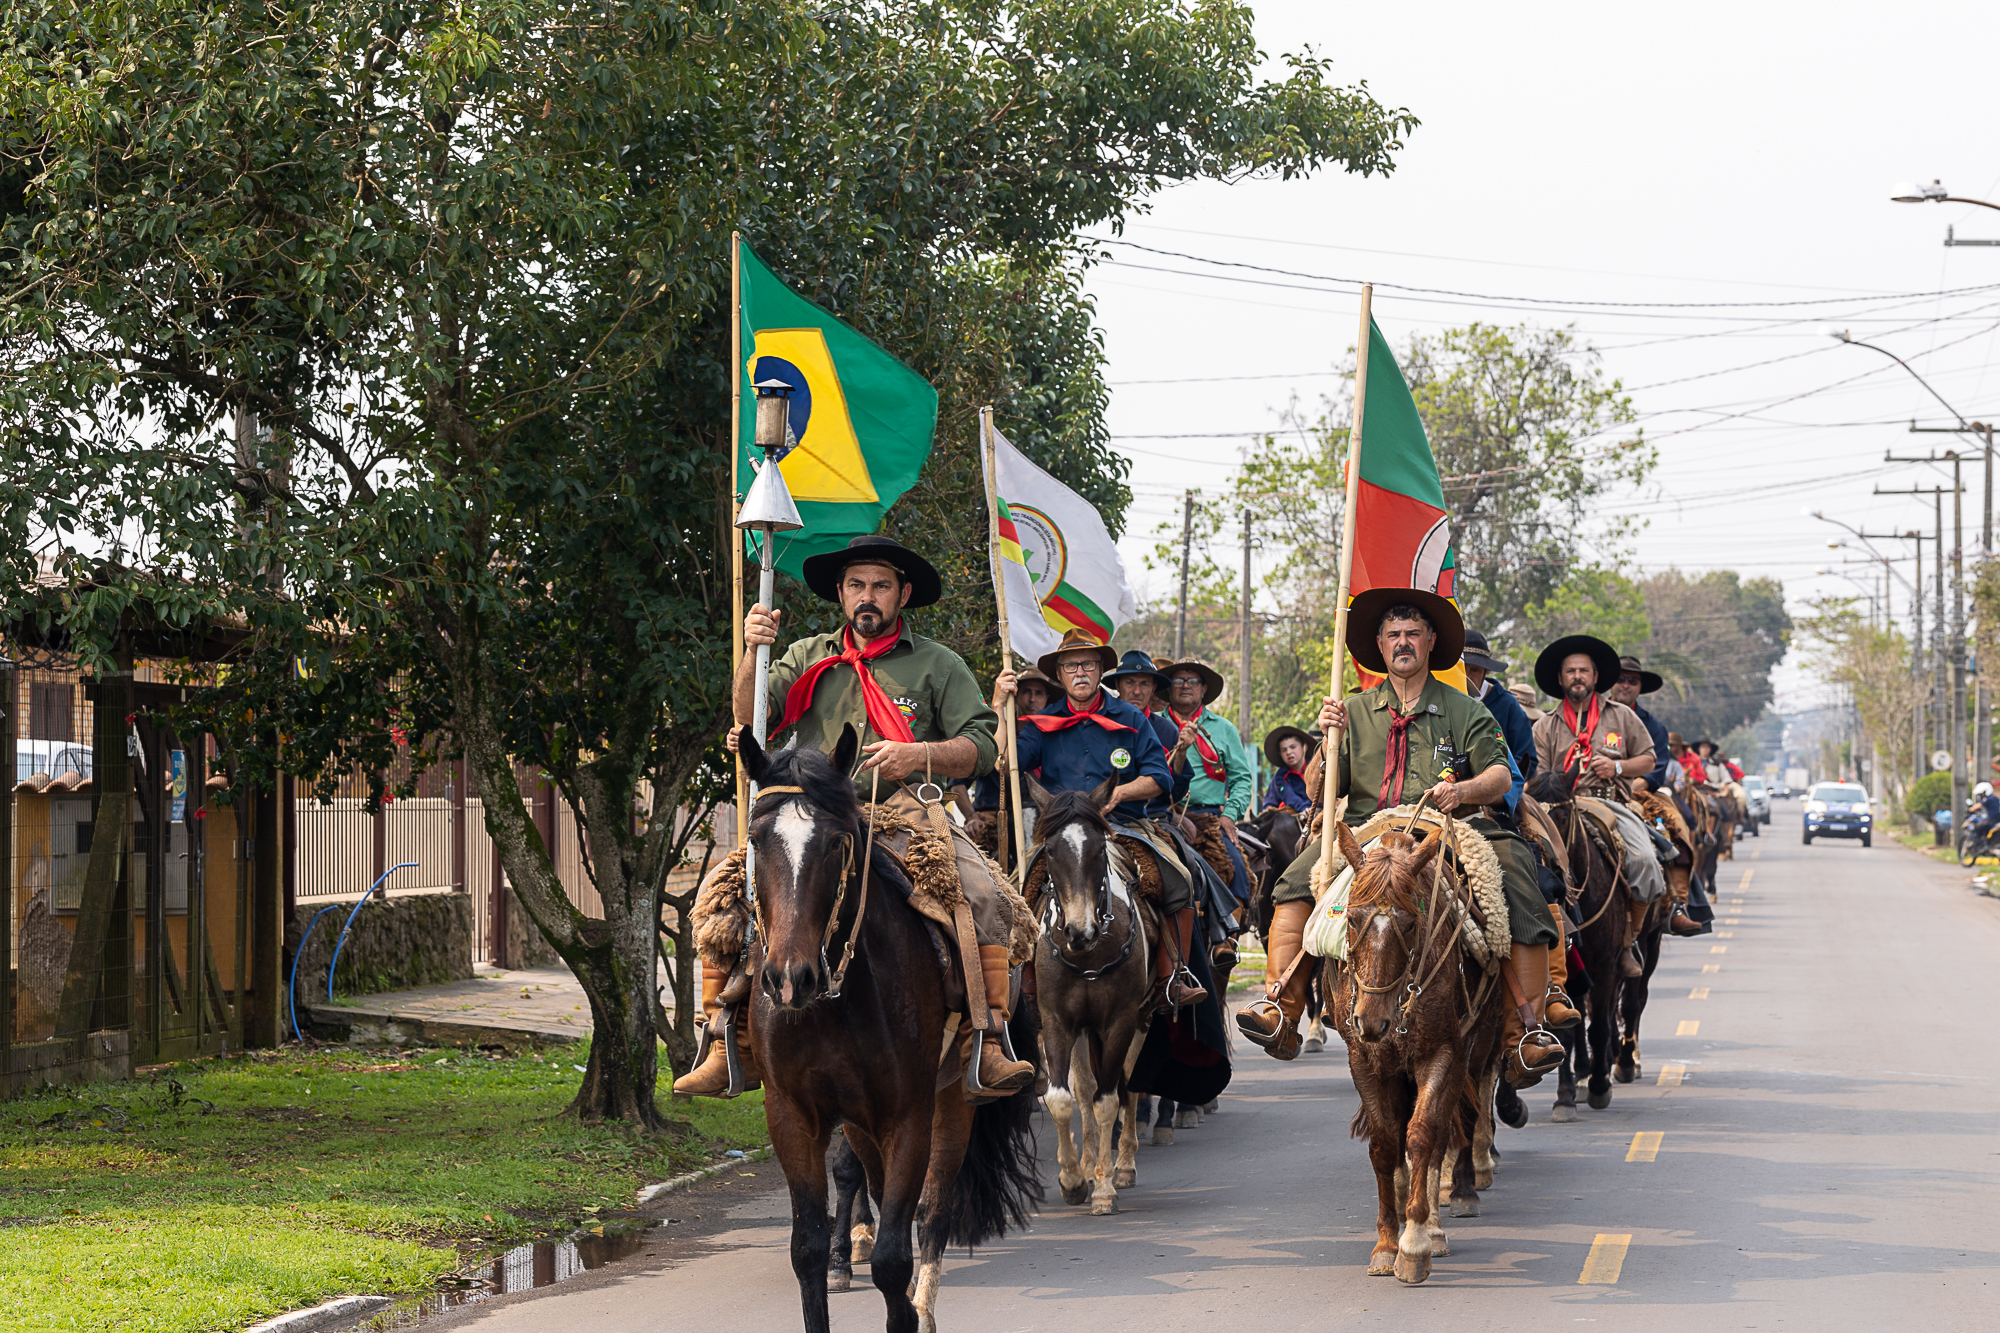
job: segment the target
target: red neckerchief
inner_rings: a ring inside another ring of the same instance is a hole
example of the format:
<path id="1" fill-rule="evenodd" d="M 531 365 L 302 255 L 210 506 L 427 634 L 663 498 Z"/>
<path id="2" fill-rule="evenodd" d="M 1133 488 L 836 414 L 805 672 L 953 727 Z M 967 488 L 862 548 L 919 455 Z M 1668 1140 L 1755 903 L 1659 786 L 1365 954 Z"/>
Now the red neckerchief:
<path id="1" fill-rule="evenodd" d="M 1403 788 L 1408 775 L 1409 750 L 1408 745 L 1408 729 L 1417 714 L 1406 716 L 1401 712 L 1400 703 L 1392 688 L 1390 702 L 1392 720 L 1387 740 L 1384 781 L 1378 793 L 1377 810 L 1393 809 L 1402 803 Z M 1417 702 L 1421 705 L 1421 693 Z"/>
<path id="2" fill-rule="evenodd" d="M 1204 733 L 1197 727 L 1194 745 L 1201 759 L 1205 775 L 1212 780 L 1220 782 L 1227 778 L 1218 753 Z M 1199 707 L 1191 717 L 1183 719 L 1170 706 L 1166 710 L 1177 727 L 1191 723 L 1198 723 L 1205 713 L 1205 707 Z"/>
<path id="3" fill-rule="evenodd" d="M 1108 731 L 1132 731 L 1136 729 L 1107 717 L 1101 710 L 1102 697 L 1101 693 L 1087 710 L 1078 711 L 1074 702 L 1066 694 L 1063 701 L 1067 712 L 1060 714 L 1037 713 L 1019 717 L 1018 722 L 1032 725 L 1046 734 L 1068 729 L 1089 720 Z"/>
<path id="4" fill-rule="evenodd" d="M 1558 767 L 1567 772 L 1574 768 L 1580 771 L 1586 767 L 1592 756 L 1592 738 L 1600 722 L 1600 697 L 1593 692 L 1581 725 L 1573 706 L 1566 696 L 1562 702 L 1562 716 L 1575 737 Z"/>
<path id="5" fill-rule="evenodd" d="M 788 691 L 780 731 L 796 723 L 810 709 L 816 685 L 823 674 L 842 664 L 852 665 L 859 677 L 868 726 L 884 739 L 908 743 L 915 741 L 909 721 L 881 687 L 866 663 L 891 651 L 900 640 L 902 629 L 900 617 L 890 630 L 861 648 L 855 648 L 851 627 L 842 630 L 844 651 L 821 659 L 806 670 Z"/>

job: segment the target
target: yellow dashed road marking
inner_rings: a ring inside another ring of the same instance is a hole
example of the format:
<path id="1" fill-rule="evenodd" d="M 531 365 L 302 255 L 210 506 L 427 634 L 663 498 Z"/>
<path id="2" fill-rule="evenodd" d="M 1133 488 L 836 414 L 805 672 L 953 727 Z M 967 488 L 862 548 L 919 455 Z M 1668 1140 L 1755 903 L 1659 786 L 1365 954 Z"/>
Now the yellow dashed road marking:
<path id="1" fill-rule="evenodd" d="M 1714 945 L 1710 947 L 1712 955 L 1726 954 L 1728 945 Z"/>
<path id="2" fill-rule="evenodd" d="M 1755 872 L 1754 867 L 1750 868 L 1746 868 L 1737 888 L 1738 893 L 1744 890 L 1750 885 Z"/>
<path id="3" fill-rule="evenodd" d="M 1741 924 L 1741 918 L 1736 917 L 1722 919 L 1722 924 L 1731 926 Z"/>
<path id="4" fill-rule="evenodd" d="M 1676 1087 L 1682 1084 L 1686 1076 L 1686 1068 L 1685 1064 L 1670 1063 L 1662 1066 L 1657 1082 L 1658 1087 Z"/>
<path id="5" fill-rule="evenodd" d="M 1700 1024 L 1699 1020 L 1681 1020 L 1678 1025 L 1676 1036 L 1694 1036 L 1698 1035 Z"/>
<path id="6" fill-rule="evenodd" d="M 1623 1262 L 1632 1238 L 1630 1234 L 1598 1233 L 1595 1238 L 1578 1281 L 1578 1285 L 1613 1285 L 1618 1282 Z"/>
<path id="7" fill-rule="evenodd" d="M 1720 968 L 1719 964 L 1712 963 L 1703 965 L 1702 970 L 1702 974 L 1714 974 L 1719 973 Z"/>
<path id="8" fill-rule="evenodd" d="M 1641 1131 L 1634 1134 L 1626 1160 L 1628 1162 L 1653 1162 L 1662 1148 L 1663 1131 Z"/>
<path id="9" fill-rule="evenodd" d="M 1723 939 L 1731 939 L 1734 935 L 1733 931 L 1722 930 L 1714 932 L 1716 938 Z"/>
<path id="10" fill-rule="evenodd" d="M 1704 1000 L 1710 997 L 1710 988 L 1706 987 L 1698 987 L 1691 990 L 1688 998 L 1691 1000 Z"/>

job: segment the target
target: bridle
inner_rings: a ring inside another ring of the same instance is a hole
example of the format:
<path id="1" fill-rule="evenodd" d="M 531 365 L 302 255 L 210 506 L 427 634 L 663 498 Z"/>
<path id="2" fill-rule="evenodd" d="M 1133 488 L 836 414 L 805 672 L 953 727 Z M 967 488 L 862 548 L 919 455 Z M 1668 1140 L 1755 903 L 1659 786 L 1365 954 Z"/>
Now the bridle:
<path id="1" fill-rule="evenodd" d="M 1603 901 L 1591 916 L 1575 927 L 1572 933 L 1579 936 L 1605 914 L 1623 881 L 1623 857 L 1612 855 L 1592 839 L 1589 829 L 1585 827 L 1582 834 L 1581 856 L 1584 865 L 1588 867 L 1590 851 L 1594 848 L 1610 863 L 1613 873 L 1613 885 L 1606 891 Z M 1559 810 L 1564 811 L 1562 826 L 1566 851 L 1578 851 L 1578 827 L 1586 817 L 1577 807 L 1573 798 L 1568 801 L 1552 803 L 1547 807 L 1552 816 Z M 1587 892 L 1589 874 L 1585 873 L 1583 891 Z"/>
<path id="2" fill-rule="evenodd" d="M 1051 873 L 1043 916 L 1042 936 L 1056 960 L 1084 981 L 1095 981 L 1118 968 L 1131 956 L 1140 933 L 1136 905 L 1122 948 L 1115 958 L 1099 967 L 1084 968 L 1070 958 L 1055 933 L 1068 924 L 1061 902 L 1061 894 L 1055 891 L 1053 877 Z M 1097 885 L 1095 923 L 1101 933 L 1108 933 L 1117 919 L 1111 908 L 1110 869 L 1112 858 L 1121 854 L 1112 842 L 1113 835 L 1107 835 L 1105 848 L 1107 871 L 1104 879 Z M 1046 840 L 1041 852 L 1046 856 Z"/>
<path id="3" fill-rule="evenodd" d="M 841 998 L 845 978 L 858 946 L 869 900 L 874 832 L 873 807 L 866 816 L 867 832 L 854 921 L 837 967 L 830 962 L 828 952 L 838 931 L 848 882 L 853 873 L 855 842 L 853 831 L 843 831 L 841 837 L 843 845 L 842 866 L 836 885 L 834 900 L 819 948 L 820 965 L 829 982 L 819 999 L 834 1000 Z M 805 797 L 806 793 L 801 786 L 779 786 L 760 787 L 758 797 L 777 794 Z"/>
<path id="4" fill-rule="evenodd" d="M 1456 952 L 1457 931 L 1437 950 L 1427 972 L 1422 967 L 1431 957 L 1442 924 L 1450 914 L 1444 909 L 1447 895 L 1456 903 L 1456 892 L 1447 888 L 1443 874 L 1444 849 L 1441 845 L 1431 861 L 1430 924 L 1416 948 L 1412 948 L 1409 934 L 1397 920 L 1393 904 L 1384 899 L 1359 905 L 1372 908 L 1359 926 L 1350 911 L 1347 921 L 1350 995 L 1349 1030 L 1359 1035 L 1359 998 L 1361 994 L 1380 995 L 1403 989 L 1395 1003 L 1394 1020 L 1396 1035 L 1407 1035 L 1407 1012 Z M 1358 935 L 1377 919 L 1386 919 L 1405 955 L 1404 968 L 1392 982 L 1377 986 L 1363 982 L 1359 976 Z M 1425 915 L 1423 899 L 1417 898 L 1417 917 L 1420 922 Z M 1431 836 L 1443 839 L 1447 833 L 1442 827 Z"/>

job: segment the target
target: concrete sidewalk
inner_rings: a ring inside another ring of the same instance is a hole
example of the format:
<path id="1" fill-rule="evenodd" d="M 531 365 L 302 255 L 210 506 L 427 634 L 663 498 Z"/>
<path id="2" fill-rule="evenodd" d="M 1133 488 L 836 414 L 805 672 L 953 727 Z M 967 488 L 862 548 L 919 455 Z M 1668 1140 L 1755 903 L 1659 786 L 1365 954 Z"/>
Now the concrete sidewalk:
<path id="1" fill-rule="evenodd" d="M 588 1036 L 592 1027 L 588 1003 L 574 975 L 564 966 L 499 970 L 480 964 L 472 980 L 301 1006 L 314 1035 L 326 1040 L 395 1045 L 465 1045 L 518 1048 L 571 1042 Z"/>

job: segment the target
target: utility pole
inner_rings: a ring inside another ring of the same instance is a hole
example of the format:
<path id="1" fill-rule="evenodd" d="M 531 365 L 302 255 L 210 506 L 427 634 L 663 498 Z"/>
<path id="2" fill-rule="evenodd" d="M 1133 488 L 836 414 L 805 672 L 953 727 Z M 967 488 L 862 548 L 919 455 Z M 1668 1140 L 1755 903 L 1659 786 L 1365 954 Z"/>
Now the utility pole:
<path id="1" fill-rule="evenodd" d="M 1184 520 L 1181 559 L 1178 613 L 1174 653 L 1175 661 L 1184 660 L 1186 655 L 1186 639 L 1192 523 L 1195 492 L 1190 489 L 1184 493 Z"/>
<path id="2" fill-rule="evenodd" d="M 1950 658 L 1939 640 L 1946 632 L 1942 497 L 1948 488 L 1940 486 L 1902 490 L 1876 490 L 1875 494 L 1933 495 L 1934 499 L 1935 600 L 1935 626 L 1932 657 L 1938 706 L 1934 713 L 1935 744 L 1952 752 L 1955 791 L 1962 781 L 1964 729 L 1963 671 L 1965 662 L 1962 580 L 1955 576 L 1954 585 L 1959 587 L 1958 615 L 1952 619 Z M 1960 498 L 1962 491 L 1958 475 L 1959 457 L 1954 453 L 1921 457 L 1885 456 L 1885 461 L 1938 463 L 1951 462 L 1954 467 L 1954 493 L 1955 534 L 1959 532 Z M 1958 567 L 1958 551 L 1953 551 L 1954 568 Z"/>
<path id="3" fill-rule="evenodd" d="M 1912 422 L 1909 433 L 1973 434 L 1981 438 L 1984 469 L 1980 564 L 1993 558 L 1993 516 L 1994 452 L 1992 423 L 1973 421 L 1954 427 L 1918 427 Z M 1971 737 L 1973 780 L 1986 780 L 1992 772 L 1993 754 L 1991 700 L 1986 685 L 1984 660 L 1975 660 L 1971 685 L 1973 694 Z"/>
<path id="4" fill-rule="evenodd" d="M 1242 539 L 1242 574 L 1240 599 L 1238 724 L 1240 733 L 1247 741 L 1251 732 L 1252 705 L 1251 696 L 1252 652 L 1251 628 L 1252 622 L 1252 556 L 1254 532 L 1252 510 L 1246 506 L 1241 515 Z"/>

